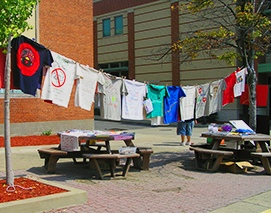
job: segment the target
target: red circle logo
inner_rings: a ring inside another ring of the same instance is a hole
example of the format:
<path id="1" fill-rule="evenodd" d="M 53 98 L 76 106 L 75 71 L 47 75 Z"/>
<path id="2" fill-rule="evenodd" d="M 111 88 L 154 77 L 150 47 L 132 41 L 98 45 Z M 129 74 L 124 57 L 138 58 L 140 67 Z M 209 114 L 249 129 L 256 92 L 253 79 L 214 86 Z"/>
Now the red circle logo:
<path id="1" fill-rule="evenodd" d="M 60 68 L 56 68 L 58 69 L 54 69 L 51 73 L 51 81 L 52 85 L 56 87 L 60 87 L 64 85 L 66 80 L 66 75 L 64 71 Z"/>
<path id="2" fill-rule="evenodd" d="M 40 65 L 40 59 L 39 54 L 30 44 L 26 43 L 21 43 L 17 52 L 17 66 L 21 69 L 21 73 L 26 76 L 31 76 L 35 74 L 38 69 Z"/>

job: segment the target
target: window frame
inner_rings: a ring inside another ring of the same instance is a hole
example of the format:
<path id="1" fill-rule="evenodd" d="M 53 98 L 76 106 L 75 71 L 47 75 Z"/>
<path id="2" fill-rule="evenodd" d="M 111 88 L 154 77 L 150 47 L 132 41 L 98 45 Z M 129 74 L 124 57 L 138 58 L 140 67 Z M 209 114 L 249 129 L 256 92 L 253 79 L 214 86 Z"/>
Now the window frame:
<path id="1" fill-rule="evenodd" d="M 115 16 L 114 19 L 114 27 L 115 35 L 122 35 L 123 33 L 123 15 L 117 15 L 119 16 Z M 119 18 L 121 18 L 121 23 L 119 23 L 118 25 L 117 20 Z M 119 24 L 121 24 L 121 25 L 118 30 L 117 27 Z M 122 32 L 117 32 L 117 31 L 121 31 Z"/>
<path id="2" fill-rule="evenodd" d="M 107 37 L 111 36 L 111 19 L 110 18 L 106 18 L 102 20 L 103 26 L 103 37 Z M 106 30 L 108 31 L 105 31 L 105 27 L 107 27 L 108 28 L 108 26 L 105 26 L 106 22 L 105 24 L 105 21 L 109 21 L 109 30 L 107 29 Z M 105 34 L 108 33 L 109 32 L 109 34 Z"/>

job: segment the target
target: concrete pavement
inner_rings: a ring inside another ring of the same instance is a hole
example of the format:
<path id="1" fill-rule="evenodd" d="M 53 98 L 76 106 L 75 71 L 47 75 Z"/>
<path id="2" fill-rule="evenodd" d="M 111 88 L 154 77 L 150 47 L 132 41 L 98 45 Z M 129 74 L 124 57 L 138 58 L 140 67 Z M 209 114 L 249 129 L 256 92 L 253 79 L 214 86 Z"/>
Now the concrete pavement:
<path id="1" fill-rule="evenodd" d="M 188 145 L 184 147 L 180 146 L 180 136 L 176 136 L 176 129 L 175 125 L 158 127 L 152 127 L 148 125 L 140 125 L 127 123 L 99 121 L 95 121 L 95 129 L 105 130 L 116 129 L 121 129 L 128 132 L 136 132 L 134 143 L 136 146 L 147 147 L 152 147 L 155 153 L 151 156 L 150 171 L 139 171 L 132 168 L 125 179 L 120 176 L 111 179 L 107 170 L 105 180 L 98 180 L 94 178 L 95 170 L 90 170 L 86 164 L 73 164 L 72 159 L 60 159 L 57 165 L 56 174 L 46 174 L 42 167 L 44 161 L 39 158 L 37 151 L 38 147 L 16 147 L 12 148 L 12 164 L 15 175 L 28 175 L 62 184 L 87 191 L 88 195 L 88 201 L 87 203 L 60 209 L 54 209 L 48 212 L 213 212 L 217 213 L 232 212 L 248 212 L 255 213 L 267 211 L 271 209 L 271 204 L 270 200 L 271 192 L 270 176 L 264 174 L 262 166 L 258 165 L 243 174 L 235 174 L 223 172 L 209 173 L 195 170 L 194 153 L 190 151 Z M 206 131 L 208 126 L 198 125 L 194 128 L 192 139 L 194 143 L 204 143 L 206 139 L 199 137 L 201 132 Z M 0 176 L 5 178 L 4 151 L 3 147 L 0 151 Z M 115 141 L 111 143 L 113 150 L 124 145 L 123 141 Z"/>

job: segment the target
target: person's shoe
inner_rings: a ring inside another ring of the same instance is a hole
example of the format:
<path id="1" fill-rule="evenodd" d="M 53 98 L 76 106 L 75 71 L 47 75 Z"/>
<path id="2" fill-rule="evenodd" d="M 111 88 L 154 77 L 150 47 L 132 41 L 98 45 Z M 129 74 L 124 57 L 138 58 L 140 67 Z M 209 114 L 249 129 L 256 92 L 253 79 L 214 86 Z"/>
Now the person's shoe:
<path id="1" fill-rule="evenodd" d="M 186 145 L 192 145 L 194 143 L 190 142 L 186 142 Z"/>
<path id="2" fill-rule="evenodd" d="M 181 142 L 180 144 L 181 146 L 185 146 L 187 144 L 185 142 Z"/>

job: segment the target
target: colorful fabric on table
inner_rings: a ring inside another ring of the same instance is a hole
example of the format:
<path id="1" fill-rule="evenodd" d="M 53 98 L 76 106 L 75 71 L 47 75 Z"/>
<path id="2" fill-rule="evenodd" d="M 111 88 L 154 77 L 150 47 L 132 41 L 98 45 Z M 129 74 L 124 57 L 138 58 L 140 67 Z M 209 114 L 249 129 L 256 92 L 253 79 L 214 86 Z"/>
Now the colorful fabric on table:
<path id="1" fill-rule="evenodd" d="M 36 90 L 41 89 L 42 75 L 42 69 L 44 65 L 51 66 L 53 59 L 50 51 L 43 46 L 39 44 L 24 36 L 20 36 L 12 40 L 12 48 L 15 50 L 16 54 L 14 54 L 13 66 L 12 70 L 13 76 L 13 83 L 14 87 L 19 88 L 26 94 L 30 94 L 34 96 L 36 95 Z"/>
<path id="2" fill-rule="evenodd" d="M 62 133 L 61 136 L 61 150 L 71 152 L 76 151 L 80 151 L 80 148 L 78 138 L 78 137 L 83 134 L 80 132 L 73 132 L 69 133 Z"/>

